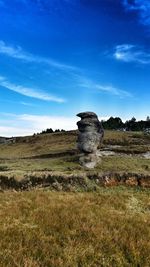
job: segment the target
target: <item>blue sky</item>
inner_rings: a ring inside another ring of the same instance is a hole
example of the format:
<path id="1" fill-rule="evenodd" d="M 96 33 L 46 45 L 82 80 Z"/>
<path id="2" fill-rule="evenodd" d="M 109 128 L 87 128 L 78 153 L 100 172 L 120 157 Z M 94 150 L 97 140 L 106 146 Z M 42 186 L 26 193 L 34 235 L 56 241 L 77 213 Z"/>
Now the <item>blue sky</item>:
<path id="1" fill-rule="evenodd" d="M 57 128 L 72 129 L 76 128 L 76 113 L 87 110 L 96 112 L 100 119 L 106 119 L 112 116 L 120 116 L 124 121 L 134 116 L 138 119 L 145 119 L 150 113 L 150 92 L 149 88 L 150 82 L 150 0 L 144 0 L 22 0 L 0 0 L 0 117 L 0 136 L 10 136 L 31 134 L 46 128 Z"/>

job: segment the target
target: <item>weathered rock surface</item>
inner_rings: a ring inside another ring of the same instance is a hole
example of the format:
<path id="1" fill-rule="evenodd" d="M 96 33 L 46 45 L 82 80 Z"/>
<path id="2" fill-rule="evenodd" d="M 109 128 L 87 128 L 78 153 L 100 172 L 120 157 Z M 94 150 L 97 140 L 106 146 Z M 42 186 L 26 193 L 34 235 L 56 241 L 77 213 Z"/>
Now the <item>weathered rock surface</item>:
<path id="1" fill-rule="evenodd" d="M 77 143 L 78 148 L 81 153 L 80 158 L 79 160 L 81 165 L 88 168 L 94 168 L 100 159 L 97 154 L 97 149 L 101 142 L 104 135 L 104 131 L 100 122 L 96 114 L 92 112 L 83 112 L 76 115 L 81 118 L 81 120 L 77 122 L 78 129 L 79 131 Z"/>

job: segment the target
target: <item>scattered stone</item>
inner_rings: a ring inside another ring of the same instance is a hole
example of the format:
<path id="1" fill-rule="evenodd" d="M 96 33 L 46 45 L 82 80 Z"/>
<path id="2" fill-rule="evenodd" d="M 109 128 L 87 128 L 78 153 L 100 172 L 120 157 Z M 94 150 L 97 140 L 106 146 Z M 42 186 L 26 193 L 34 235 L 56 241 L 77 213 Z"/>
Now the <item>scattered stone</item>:
<path id="1" fill-rule="evenodd" d="M 112 151 L 99 150 L 97 154 L 99 155 L 97 156 L 113 156 L 117 154 L 116 152 Z"/>
<path id="2" fill-rule="evenodd" d="M 144 158 L 149 159 L 150 159 L 150 152 L 149 151 L 143 154 L 143 156 Z"/>
<path id="3" fill-rule="evenodd" d="M 83 112 L 76 115 L 81 118 L 81 120 L 77 122 L 77 124 L 79 132 L 78 136 L 77 145 L 78 148 L 81 153 L 79 160 L 80 164 L 85 167 L 90 168 L 94 168 L 99 161 L 100 161 L 100 157 L 98 155 L 98 148 L 102 140 L 104 135 L 104 131 L 102 126 L 97 116 L 94 112 Z"/>

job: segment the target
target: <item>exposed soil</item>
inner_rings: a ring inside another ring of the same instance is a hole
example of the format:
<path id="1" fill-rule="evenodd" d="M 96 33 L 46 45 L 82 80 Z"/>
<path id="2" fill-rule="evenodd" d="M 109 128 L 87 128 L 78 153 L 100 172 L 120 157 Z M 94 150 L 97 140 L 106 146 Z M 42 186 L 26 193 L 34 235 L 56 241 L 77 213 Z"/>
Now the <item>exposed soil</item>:
<path id="1" fill-rule="evenodd" d="M 101 175 L 102 174 L 97 173 L 82 175 L 74 175 L 76 174 L 67 175 L 50 173 L 46 172 L 48 173 L 42 174 L 38 173 L 24 176 L 22 179 L 18 180 L 13 177 L 8 177 L 4 175 L 0 175 L 0 188 L 2 192 L 5 190 L 29 190 L 33 189 L 37 187 L 41 187 L 42 188 L 47 187 L 52 190 L 61 191 L 96 191 L 99 187 L 103 186 L 107 187 L 112 186 L 125 185 L 127 186 L 150 187 L 150 175 L 146 175 L 131 173 L 109 173 Z"/>

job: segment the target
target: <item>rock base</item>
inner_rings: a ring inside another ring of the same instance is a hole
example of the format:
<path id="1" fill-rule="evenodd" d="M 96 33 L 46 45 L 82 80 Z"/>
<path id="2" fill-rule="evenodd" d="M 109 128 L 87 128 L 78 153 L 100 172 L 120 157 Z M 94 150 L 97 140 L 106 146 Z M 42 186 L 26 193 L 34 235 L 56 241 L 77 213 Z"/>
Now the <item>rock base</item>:
<path id="1" fill-rule="evenodd" d="M 96 154 L 90 153 L 83 153 L 81 154 L 80 154 L 79 158 L 79 162 L 82 166 L 86 168 L 91 169 L 95 168 L 97 164 L 101 162 L 101 158 Z"/>

